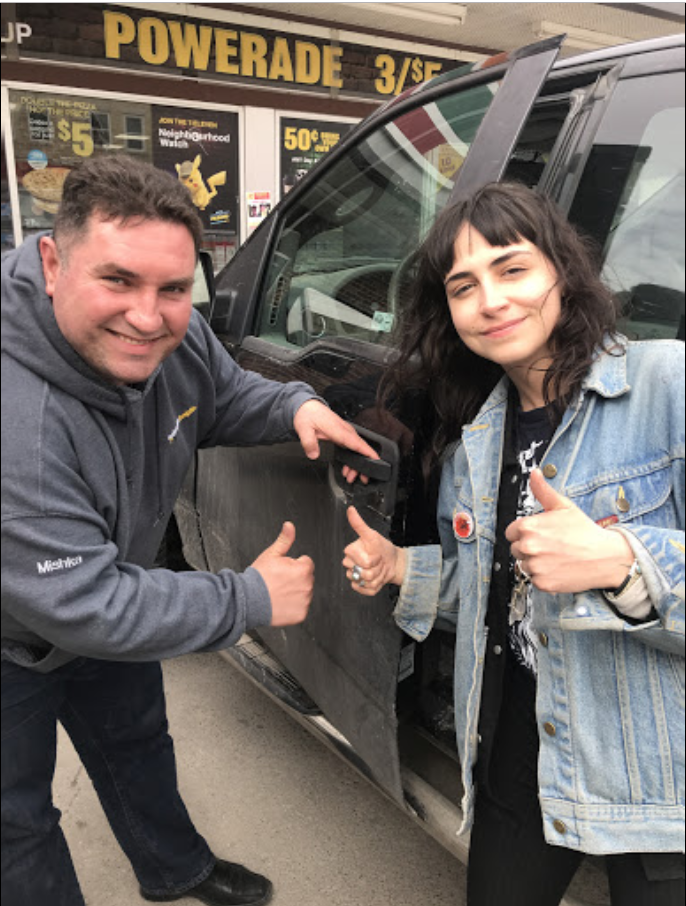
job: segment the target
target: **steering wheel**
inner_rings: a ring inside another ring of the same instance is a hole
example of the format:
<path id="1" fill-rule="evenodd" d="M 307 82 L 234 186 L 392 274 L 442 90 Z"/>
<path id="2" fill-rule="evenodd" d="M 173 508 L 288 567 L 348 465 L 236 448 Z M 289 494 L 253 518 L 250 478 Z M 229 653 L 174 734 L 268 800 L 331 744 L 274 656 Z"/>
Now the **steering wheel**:
<path id="1" fill-rule="evenodd" d="M 411 279 L 409 275 L 416 259 L 416 250 L 401 259 L 392 275 L 389 283 L 388 296 L 388 310 L 395 316 L 400 310 L 402 300 L 401 296 L 402 290 L 406 288 Z"/>

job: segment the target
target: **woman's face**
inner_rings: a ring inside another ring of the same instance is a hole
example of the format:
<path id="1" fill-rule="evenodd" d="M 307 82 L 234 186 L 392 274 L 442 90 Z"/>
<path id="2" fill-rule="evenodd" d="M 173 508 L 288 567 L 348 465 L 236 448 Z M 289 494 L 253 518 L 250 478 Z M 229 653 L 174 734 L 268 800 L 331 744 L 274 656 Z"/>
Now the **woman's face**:
<path id="1" fill-rule="evenodd" d="M 517 385 L 530 379 L 530 366 L 534 365 L 537 372 L 545 371 L 550 361 L 549 338 L 561 315 L 561 291 L 557 274 L 551 262 L 534 244 L 522 239 L 509 246 L 493 246 L 474 228 L 467 223 L 458 232 L 454 245 L 454 262 L 444 281 L 452 321 L 462 341 L 477 355 L 501 365 Z"/>

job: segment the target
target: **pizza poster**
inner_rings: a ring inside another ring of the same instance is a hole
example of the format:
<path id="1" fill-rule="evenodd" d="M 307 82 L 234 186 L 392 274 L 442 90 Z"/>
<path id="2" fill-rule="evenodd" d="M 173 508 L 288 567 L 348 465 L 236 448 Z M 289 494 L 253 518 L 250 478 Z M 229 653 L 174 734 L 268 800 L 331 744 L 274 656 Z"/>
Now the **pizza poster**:
<path id="1" fill-rule="evenodd" d="M 112 121 L 112 112 L 95 100 L 84 97 L 27 90 L 11 90 L 9 95 L 21 224 L 24 236 L 51 227 L 60 202 L 64 182 L 72 167 L 95 153 L 101 153 L 106 138 L 97 130 L 98 124 Z"/>
<path id="2" fill-rule="evenodd" d="M 154 165 L 169 172 L 186 187 L 209 235 L 220 234 L 237 236 L 239 229 L 239 171 L 238 114 L 220 111 L 158 106 L 152 106 L 152 155 Z"/>
<path id="3" fill-rule="evenodd" d="M 280 177 L 281 197 L 287 194 L 300 179 L 354 127 L 354 123 L 282 117 L 280 121 Z"/>

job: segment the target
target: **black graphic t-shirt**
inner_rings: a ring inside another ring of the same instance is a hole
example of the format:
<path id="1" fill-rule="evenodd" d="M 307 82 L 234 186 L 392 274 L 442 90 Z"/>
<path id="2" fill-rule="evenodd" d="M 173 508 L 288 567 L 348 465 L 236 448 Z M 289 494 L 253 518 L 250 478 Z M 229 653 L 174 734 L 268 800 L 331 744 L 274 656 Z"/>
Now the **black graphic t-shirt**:
<path id="1" fill-rule="evenodd" d="M 518 491 L 513 519 L 532 515 L 536 501 L 530 489 L 530 476 L 533 469 L 539 466 L 552 437 L 553 427 L 548 410 L 544 407 L 526 412 L 518 410 L 515 425 L 515 440 L 516 472 L 511 480 L 516 486 Z M 517 615 L 517 608 L 510 605 L 508 640 L 512 652 L 516 661 L 535 675 L 537 671 L 537 646 L 536 637 L 532 629 L 533 607 L 532 603 L 531 586 L 528 584 L 523 605 L 523 614 Z M 509 557 L 509 565 L 511 594 L 514 594 L 515 582 L 515 558 Z"/>
<path id="2" fill-rule="evenodd" d="M 519 516 L 530 514 L 535 503 L 529 487 L 529 477 L 534 467 L 540 464 L 559 421 L 550 410 L 544 408 L 522 413 L 516 393 L 513 388 L 508 408 L 505 428 L 497 513 L 496 536 L 486 623 L 488 632 L 478 731 L 480 740 L 475 776 L 480 789 L 495 800 L 514 808 L 510 793 L 504 791 L 499 780 L 502 767 L 494 756 L 496 737 L 505 725 L 516 728 L 522 765 L 532 768 L 534 779 L 538 740 L 535 713 L 537 646 L 531 627 L 533 613 L 531 597 L 527 594 L 523 618 L 512 622 L 510 607 L 514 585 L 514 563 L 505 534 L 508 525 Z"/>

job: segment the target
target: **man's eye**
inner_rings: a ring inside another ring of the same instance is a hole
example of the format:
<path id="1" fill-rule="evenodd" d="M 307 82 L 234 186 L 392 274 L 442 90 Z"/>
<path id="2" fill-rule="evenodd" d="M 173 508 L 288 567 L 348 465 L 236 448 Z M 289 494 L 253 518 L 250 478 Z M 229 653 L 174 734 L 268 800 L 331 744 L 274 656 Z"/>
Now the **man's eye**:
<path id="1" fill-rule="evenodd" d="M 104 281 L 116 285 L 122 285 L 120 286 L 126 285 L 126 280 L 122 277 L 118 275 L 105 275 L 103 278 Z"/>

